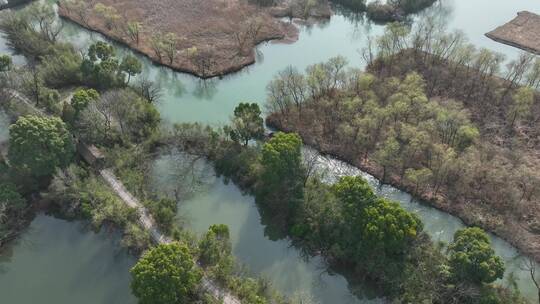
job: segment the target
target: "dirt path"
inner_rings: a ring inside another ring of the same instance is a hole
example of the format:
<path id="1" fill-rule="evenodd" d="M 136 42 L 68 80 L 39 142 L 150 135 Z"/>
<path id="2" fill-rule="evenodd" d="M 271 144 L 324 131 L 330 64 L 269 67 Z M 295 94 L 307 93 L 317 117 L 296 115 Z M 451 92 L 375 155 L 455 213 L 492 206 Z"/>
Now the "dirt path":
<path id="1" fill-rule="evenodd" d="M 122 200 L 124 202 L 130 207 L 136 209 L 139 215 L 139 224 L 144 228 L 149 231 L 153 240 L 157 243 L 171 243 L 172 239 L 167 236 L 160 231 L 151 215 L 145 207 L 127 190 L 123 184 L 114 174 L 110 169 L 104 169 L 99 171 L 99 172 L 102 177 Z M 224 304 L 239 304 L 242 302 L 229 293 L 223 290 L 214 282 L 204 277 L 202 280 L 202 285 L 204 289 L 211 293 L 214 298 L 222 300 Z"/>
<path id="2" fill-rule="evenodd" d="M 155 221 L 147 209 L 141 204 L 139 200 L 130 193 L 110 169 L 103 169 L 99 171 L 100 175 L 121 199 L 125 203 L 130 207 L 137 210 L 139 217 L 139 224 L 149 232 L 154 242 L 159 243 L 171 243 L 173 240 L 161 232 L 157 226 Z M 201 285 L 216 299 L 221 300 L 225 304 L 241 304 L 241 302 L 238 298 L 223 290 L 214 282 L 204 277 L 203 277 Z M 10 92 L 13 97 L 18 99 L 33 110 L 33 111 L 42 115 L 49 115 L 42 110 L 34 106 L 32 102 L 18 91 L 10 90 Z M 7 153 L 7 144 L 0 144 L 0 152 Z M 65 99 L 71 99 L 73 94 L 69 94 Z"/>

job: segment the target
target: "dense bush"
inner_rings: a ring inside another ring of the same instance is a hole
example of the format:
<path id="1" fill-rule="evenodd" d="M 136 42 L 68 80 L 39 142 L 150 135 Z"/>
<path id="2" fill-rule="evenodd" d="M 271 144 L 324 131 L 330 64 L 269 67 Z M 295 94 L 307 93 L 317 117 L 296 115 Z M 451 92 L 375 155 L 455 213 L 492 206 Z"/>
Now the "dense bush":
<path id="1" fill-rule="evenodd" d="M 66 126 L 59 118 L 51 117 L 27 116 L 18 119 L 16 123 L 10 127 L 10 141 L 8 157 L 12 166 L 25 173 L 31 176 L 40 177 L 48 176 L 54 173 L 57 168 L 64 168 L 71 162 L 74 156 L 75 150 L 72 137 Z"/>

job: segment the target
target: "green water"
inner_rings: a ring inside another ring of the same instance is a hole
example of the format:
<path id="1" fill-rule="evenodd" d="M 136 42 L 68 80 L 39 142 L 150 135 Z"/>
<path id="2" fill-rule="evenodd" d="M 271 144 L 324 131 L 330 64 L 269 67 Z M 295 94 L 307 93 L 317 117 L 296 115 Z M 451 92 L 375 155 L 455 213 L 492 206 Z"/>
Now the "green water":
<path id="1" fill-rule="evenodd" d="M 130 294 L 128 269 L 134 264 L 135 259 L 119 246 L 119 240 L 118 236 L 103 232 L 96 234 L 85 229 L 81 223 L 68 222 L 39 214 L 34 220 L 28 230 L 22 237 L 0 254 L 0 288 L 1 302 L 8 304 L 32 304 L 36 303 L 51 304 L 68 303 L 87 304 L 136 303 L 135 298 Z"/>
<path id="2" fill-rule="evenodd" d="M 39 244 L 50 244 L 50 246 L 28 247 L 23 241 L 14 244 L 12 257 L 0 265 L 9 271 L 0 272 L 0 295 L 8 294 L 7 303 L 33 303 L 35 299 L 48 303 L 132 303 L 133 299 L 127 287 L 129 278 L 128 269 L 134 259 L 122 253 L 117 243 L 104 234 L 96 234 L 82 230 L 77 224 L 63 222 L 46 217 L 38 217 L 23 238 Z M 307 66 L 341 54 L 347 58 L 351 66 L 363 66 L 358 51 L 366 42 L 368 35 L 375 36 L 382 32 L 383 27 L 369 23 L 360 17 L 354 18 L 336 15 L 329 22 L 309 27 L 301 27 L 300 40 L 293 44 L 265 44 L 258 47 L 259 57 L 257 63 L 240 72 L 223 78 L 205 81 L 153 65 L 143 58 L 145 76 L 159 83 L 164 88 L 159 108 L 162 115 L 168 122 L 189 122 L 198 121 L 216 124 L 226 122 L 235 105 L 241 101 L 253 101 L 264 105 L 266 84 L 280 70 L 291 64 L 301 70 Z M 266 275 L 280 291 L 290 293 L 300 290 L 310 293 L 322 303 L 369 303 L 373 297 L 369 289 L 350 285 L 342 275 L 327 273 L 323 263 L 317 258 L 307 260 L 285 240 L 273 240 L 265 229 L 252 197 L 243 195 L 234 185 L 228 185 L 209 175 L 204 184 L 188 199 L 180 201 L 179 221 L 201 234 L 212 223 L 224 223 L 230 225 L 235 256 L 254 272 Z M 517 49 L 491 41 L 483 34 L 513 18 L 518 11 L 527 10 L 540 13 L 540 1 L 534 0 L 444 0 L 426 13 L 438 14 L 451 29 L 461 29 L 477 47 L 487 47 L 503 53 L 509 58 L 514 58 L 520 53 Z M 379 193 L 399 201 L 406 208 L 419 214 L 425 223 L 425 229 L 436 239 L 448 241 L 455 230 L 464 226 L 459 219 L 416 202 L 407 194 L 389 186 L 380 187 L 374 178 L 366 176 Z M 520 288 L 530 299 L 535 299 L 536 291 L 524 273 L 519 271 L 515 258 L 518 254 L 515 249 L 499 238 L 493 238 L 494 249 L 507 260 L 508 273 L 515 270 Z M 179 177 L 173 164 L 177 159 L 165 154 L 155 163 L 155 179 L 160 186 L 167 187 L 167 180 L 178 181 Z M 75 25 L 69 24 L 65 27 L 62 39 L 70 41 L 82 48 L 103 37 L 86 31 Z M 361 174 L 352 168 L 334 164 L 335 160 L 327 159 L 321 161 L 321 166 L 331 167 L 335 173 Z M 0 39 L 0 52 L 7 49 Z M 127 52 L 124 48 L 119 47 L 119 52 Z"/>

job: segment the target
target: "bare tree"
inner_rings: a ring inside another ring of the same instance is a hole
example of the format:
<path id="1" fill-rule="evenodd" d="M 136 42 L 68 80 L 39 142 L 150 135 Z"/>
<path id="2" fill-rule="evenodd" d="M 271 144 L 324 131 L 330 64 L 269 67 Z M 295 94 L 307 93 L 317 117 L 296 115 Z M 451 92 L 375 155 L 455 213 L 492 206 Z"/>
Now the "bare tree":
<path id="1" fill-rule="evenodd" d="M 240 25 L 240 30 L 236 32 L 234 36 L 237 46 L 239 54 L 244 55 L 256 44 L 261 30 L 263 26 L 263 22 L 260 17 L 247 17 L 244 22 Z"/>
<path id="2" fill-rule="evenodd" d="M 55 12 L 51 5 L 45 4 L 40 2 L 36 2 L 30 6 L 27 12 L 32 20 L 36 23 L 42 36 L 47 40 L 51 42 L 56 42 L 57 38 L 63 27 L 63 23 L 61 20 L 57 20 Z"/>
<path id="3" fill-rule="evenodd" d="M 507 66 L 507 73 L 504 79 L 508 81 L 508 85 L 501 98 L 507 97 L 506 96 L 515 85 L 520 83 L 525 74 L 534 58 L 534 56 L 528 53 L 524 52 L 520 54 L 519 58 L 511 62 Z"/>
<path id="4" fill-rule="evenodd" d="M 201 48 L 191 47 L 193 48 L 188 49 L 188 56 L 190 60 L 193 64 L 199 76 L 204 78 L 210 75 L 217 63 L 212 57 L 212 53 L 209 47 L 205 47 Z"/>
<path id="5" fill-rule="evenodd" d="M 89 26 L 89 13 L 94 5 L 95 0 L 90 0 L 86 1 L 80 0 L 71 0 L 69 1 L 65 1 L 61 3 L 64 8 L 69 12 L 77 16 L 79 20 L 84 24 L 82 25 Z"/>
<path id="6" fill-rule="evenodd" d="M 127 21 L 126 23 L 126 27 L 125 28 L 126 34 L 129 38 L 130 39 L 138 45 L 140 41 L 140 34 L 142 30 L 142 23 L 138 22 L 131 22 Z"/>
<path id="7" fill-rule="evenodd" d="M 159 61 L 162 61 L 162 59 L 164 51 L 165 46 L 163 44 L 163 34 L 159 32 L 154 32 L 150 41 L 150 45 L 153 50 Z"/>
<path id="8" fill-rule="evenodd" d="M 151 103 L 155 103 L 158 102 L 161 97 L 162 93 L 162 89 L 160 86 L 155 83 L 151 81 L 146 77 L 141 77 L 137 84 L 136 88 L 140 95 L 141 95 L 147 100 Z"/>

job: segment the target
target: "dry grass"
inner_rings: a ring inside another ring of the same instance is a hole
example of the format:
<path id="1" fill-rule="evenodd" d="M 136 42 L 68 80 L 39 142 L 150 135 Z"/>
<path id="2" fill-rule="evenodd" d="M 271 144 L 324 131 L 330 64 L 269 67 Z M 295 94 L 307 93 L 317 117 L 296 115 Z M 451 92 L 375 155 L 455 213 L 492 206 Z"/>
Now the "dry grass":
<path id="1" fill-rule="evenodd" d="M 241 0 L 156 0 L 152 1 L 142 0 L 98 0 L 83 2 L 85 18 L 82 18 L 72 4 L 78 1 L 62 1 L 59 11 L 60 15 L 90 29 L 100 32 L 117 41 L 121 42 L 151 58 L 154 62 L 166 65 L 177 70 L 194 74 L 203 78 L 217 76 L 236 71 L 255 61 L 254 48 L 260 42 L 277 39 L 296 39 L 298 31 L 292 24 L 283 22 L 273 17 L 268 9 L 262 9 Z M 178 38 L 175 57 L 172 62 L 167 58 L 160 58 L 152 46 L 152 37 L 173 32 Z M 105 18 L 94 9 L 98 3 L 115 8 L 118 19 L 112 26 L 108 26 Z M 139 22 L 142 26 L 138 43 L 129 37 L 126 31 L 127 22 Z"/>

